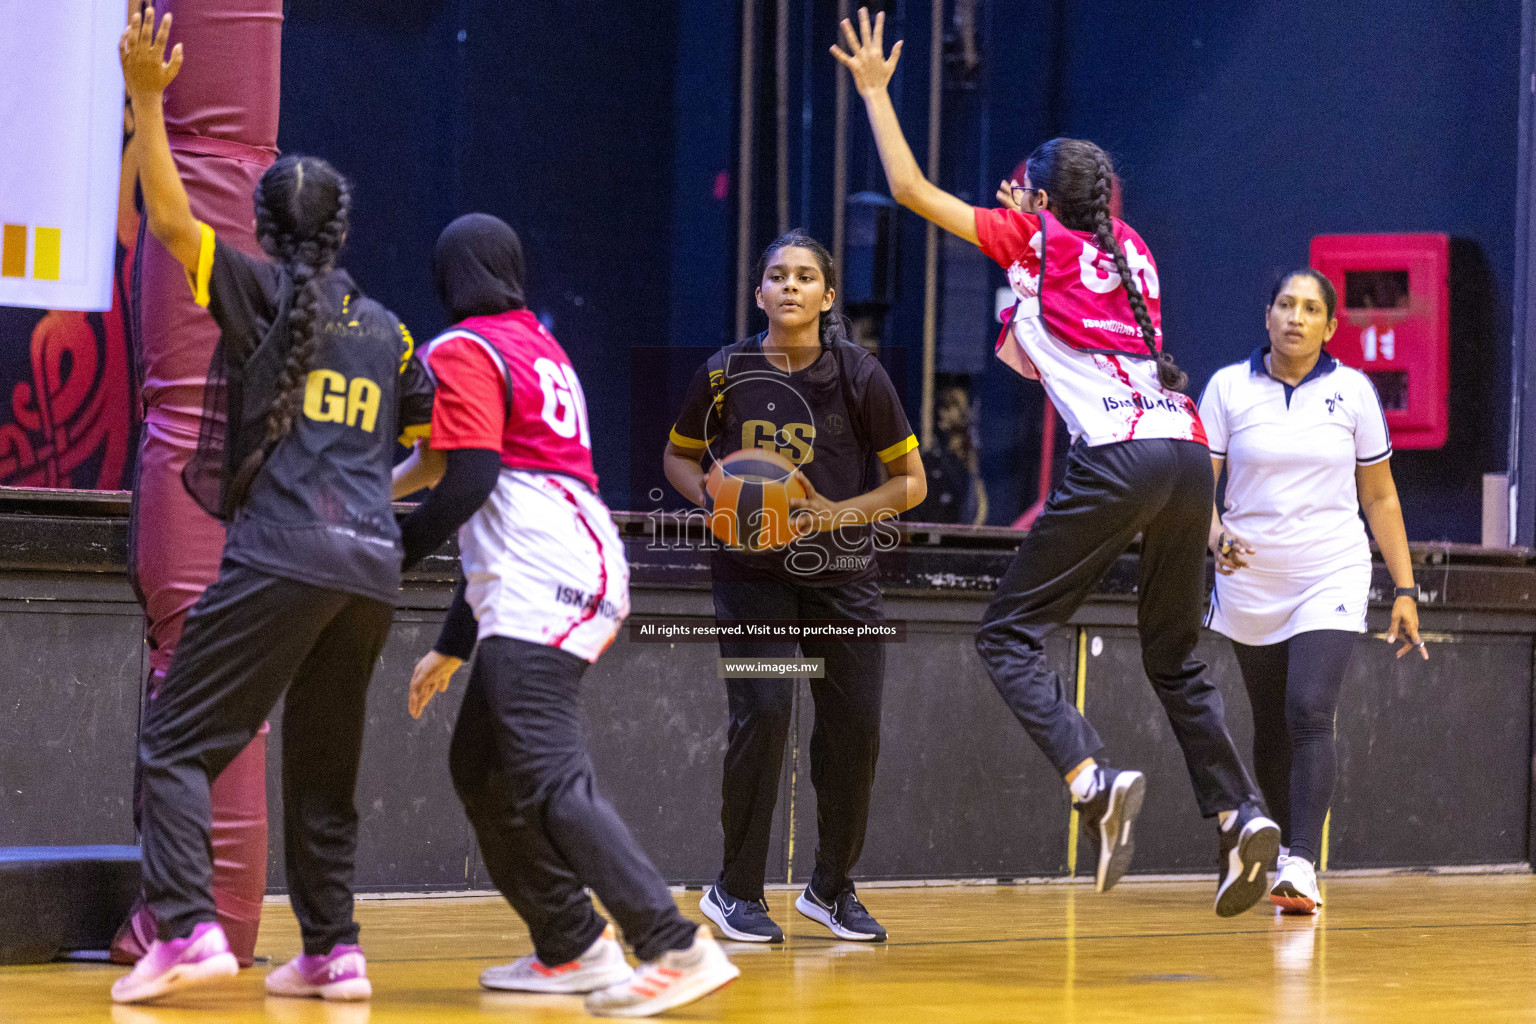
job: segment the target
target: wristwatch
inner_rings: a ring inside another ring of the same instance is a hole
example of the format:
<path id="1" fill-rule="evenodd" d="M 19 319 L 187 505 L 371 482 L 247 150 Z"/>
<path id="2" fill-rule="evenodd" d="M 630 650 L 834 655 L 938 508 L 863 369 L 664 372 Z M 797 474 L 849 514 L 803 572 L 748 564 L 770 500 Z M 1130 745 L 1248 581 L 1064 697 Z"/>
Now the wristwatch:
<path id="1" fill-rule="evenodd" d="M 1394 594 L 1394 599 L 1407 597 L 1417 602 L 1420 597 L 1420 588 L 1416 585 L 1406 587 L 1395 587 Z"/>

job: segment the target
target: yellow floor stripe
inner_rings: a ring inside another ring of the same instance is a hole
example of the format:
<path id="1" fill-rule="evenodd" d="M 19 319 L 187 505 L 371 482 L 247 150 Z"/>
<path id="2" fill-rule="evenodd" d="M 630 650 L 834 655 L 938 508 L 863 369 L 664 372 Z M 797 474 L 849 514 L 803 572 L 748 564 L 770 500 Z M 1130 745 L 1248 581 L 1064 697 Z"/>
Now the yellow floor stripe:
<path id="1" fill-rule="evenodd" d="M 1075 688 L 1075 706 L 1081 714 L 1085 709 L 1086 672 L 1087 660 L 1087 630 L 1080 627 L 1078 631 Z M 1079 836 L 1079 812 L 1074 808 L 1070 811 L 1067 859 L 1067 872 L 1069 877 L 1076 874 Z"/>

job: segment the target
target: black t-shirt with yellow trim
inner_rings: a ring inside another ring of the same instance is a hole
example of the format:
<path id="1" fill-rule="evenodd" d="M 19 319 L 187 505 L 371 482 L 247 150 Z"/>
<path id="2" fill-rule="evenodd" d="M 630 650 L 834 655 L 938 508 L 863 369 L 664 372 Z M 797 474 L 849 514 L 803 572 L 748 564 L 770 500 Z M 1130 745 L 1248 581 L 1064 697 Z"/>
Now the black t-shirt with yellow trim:
<path id="1" fill-rule="evenodd" d="M 863 349 L 846 341 L 827 347 L 810 367 L 787 373 L 783 363 L 763 353 L 760 336 L 728 347 L 696 371 L 669 439 L 678 447 L 693 452 L 707 449 L 709 458 L 718 459 L 744 448 L 773 449 L 796 464 L 820 494 L 835 502 L 868 492 L 888 479 L 883 466 L 919 446 L 895 389 L 880 361 Z M 719 549 L 712 555 L 712 571 L 717 579 L 771 579 L 810 585 L 834 585 L 877 577 L 871 526 L 857 525 L 810 535 L 779 551 L 755 554 Z"/>
<path id="2" fill-rule="evenodd" d="M 345 271 L 334 270 L 319 279 L 320 302 L 316 320 L 317 349 L 290 432 L 271 452 L 228 528 L 224 557 L 278 576 L 393 603 L 398 592 L 402 551 L 391 504 L 391 471 L 397 437 L 406 442 L 429 432 L 433 394 L 431 380 L 415 356 L 413 338 L 393 313 L 360 293 Z M 281 312 L 286 316 L 285 271 L 271 262 L 252 258 L 218 239 L 205 224 L 197 274 L 188 276 L 197 302 L 205 306 L 221 328 L 227 374 L 244 376 L 250 384 L 274 381 L 287 356 L 288 331 L 272 329 Z M 261 415 L 270 400 L 270 383 L 266 392 L 246 401 L 247 418 Z"/>

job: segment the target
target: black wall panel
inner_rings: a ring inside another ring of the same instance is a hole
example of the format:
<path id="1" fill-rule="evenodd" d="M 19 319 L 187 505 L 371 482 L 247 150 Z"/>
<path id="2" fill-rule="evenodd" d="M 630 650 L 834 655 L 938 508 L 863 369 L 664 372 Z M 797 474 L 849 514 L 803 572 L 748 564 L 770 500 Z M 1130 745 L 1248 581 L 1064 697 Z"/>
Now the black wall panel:
<path id="1" fill-rule="evenodd" d="M 1133 627 L 1090 627 L 1086 630 L 1088 646 L 1085 713 L 1105 744 L 1105 756 L 1114 767 L 1141 769 L 1148 777 L 1146 798 L 1137 831 L 1134 873 L 1215 872 L 1217 857 L 1216 824 L 1200 817 L 1183 755 L 1161 706 L 1141 666 L 1140 642 Z M 1228 728 L 1246 763 L 1251 761 L 1252 727 L 1246 698 L 1228 640 L 1205 631 L 1196 654 L 1209 663 L 1226 707 Z M 1077 865 L 1080 873 L 1090 873 L 1094 864 L 1088 844 L 1083 844 Z"/>
<path id="2" fill-rule="evenodd" d="M 1338 716 L 1341 774 L 1330 835 L 1331 866 L 1338 868 L 1506 863 L 1526 860 L 1530 800 L 1532 644 L 1530 620 L 1513 612 L 1425 611 L 1432 661 L 1396 660 L 1379 640 L 1361 637 Z M 971 635 L 985 592 L 895 592 L 887 600 L 888 617 L 908 622 L 907 642 L 889 647 L 881 761 L 866 849 L 856 877 L 867 879 L 1054 876 L 1067 870 L 1068 812 L 1065 788 L 1003 705 L 974 652 Z M 122 576 L 106 573 L 0 573 L 0 708 L 0 845 L 132 843 L 132 762 L 143 654 L 140 613 Z M 584 679 L 583 701 L 599 783 L 670 882 L 698 884 L 713 879 L 720 861 L 719 786 L 727 721 L 714 644 L 641 644 L 622 637 Z M 356 884 L 361 891 L 456 891 L 489 887 L 446 769 L 449 737 L 466 682 L 463 676 L 417 722 L 405 712 L 411 666 L 435 636 L 449 587 L 430 582 L 409 587 L 370 691 L 366 742 L 357 801 L 362 821 Z M 1135 868 L 1139 873 L 1208 872 L 1214 868 L 1215 825 L 1199 818 L 1180 751 L 1142 668 L 1128 602 L 1108 596 L 1082 610 L 1087 715 L 1102 734 L 1110 761 L 1150 775 Z M 808 684 L 800 683 L 796 730 L 783 773 L 768 880 L 807 878 L 814 862 L 816 805 L 806 756 L 813 719 Z M 1205 633 L 1200 648 L 1225 696 L 1229 726 L 1245 761 L 1252 745 L 1248 706 L 1226 639 Z M 695 585 L 652 585 L 635 588 L 636 621 L 709 616 L 709 592 Z M 279 714 L 274 720 L 269 767 L 272 889 L 282 889 Z M 1048 639 L 1050 661 L 1066 678 L 1075 678 L 1078 625 Z M 1082 843 L 1078 870 L 1086 872 L 1092 850 Z"/>
<path id="3" fill-rule="evenodd" d="M 1337 716 L 1340 774 L 1330 826 L 1330 866 L 1339 868 L 1504 863 L 1526 859 L 1529 792 L 1532 645 L 1529 637 L 1464 634 L 1430 645 L 1432 660 L 1395 659 L 1381 640 L 1358 640 Z"/>
<path id="4" fill-rule="evenodd" d="M 998 695 L 974 649 L 974 621 L 981 609 L 979 601 L 968 619 L 935 623 L 909 621 L 906 643 L 888 648 L 881 751 L 865 848 L 856 875 L 871 879 L 1038 877 L 1065 872 L 1069 810 L 1065 787 Z M 813 717 L 808 683 L 801 683 L 800 768 L 796 778 L 795 881 L 808 881 L 815 862 L 816 802 L 806 760 Z M 1069 679 L 1074 671 L 1075 630 L 1060 630 L 1047 640 L 1051 665 Z"/>
<path id="5" fill-rule="evenodd" d="M 118 583 L 118 602 L 36 602 L 0 600 L 0 753 L 0 845 L 130 844 L 135 841 L 130 786 L 135 747 L 142 662 L 142 618 L 125 583 Z"/>

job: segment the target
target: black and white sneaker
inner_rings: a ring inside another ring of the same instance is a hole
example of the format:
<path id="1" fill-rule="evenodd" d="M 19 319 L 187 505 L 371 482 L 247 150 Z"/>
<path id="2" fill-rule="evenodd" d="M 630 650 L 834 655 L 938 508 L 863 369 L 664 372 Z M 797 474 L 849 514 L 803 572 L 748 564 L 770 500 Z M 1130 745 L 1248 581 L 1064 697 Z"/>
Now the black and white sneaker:
<path id="1" fill-rule="evenodd" d="M 1238 811 L 1238 816 L 1232 827 L 1219 833 L 1220 873 L 1214 911 L 1221 917 L 1235 916 L 1248 910 L 1267 894 L 1269 888 L 1266 868 L 1277 859 L 1281 836 L 1279 826 L 1250 803 L 1245 803 Z"/>
<path id="2" fill-rule="evenodd" d="M 825 926 L 836 936 L 845 940 L 875 942 L 887 941 L 887 932 L 868 912 L 858 899 L 851 884 L 829 903 L 823 901 L 809 884 L 796 900 L 795 907 L 804 916 Z"/>
<path id="3" fill-rule="evenodd" d="M 764 943 L 783 943 L 785 934 L 769 915 L 765 900 L 734 900 L 717 885 L 706 887 L 699 904 L 701 912 L 712 922 L 725 938 L 737 941 Z"/>
<path id="4" fill-rule="evenodd" d="M 1095 879 L 1096 892 L 1105 892 L 1113 888 L 1129 868 L 1134 854 L 1133 824 L 1141 809 L 1145 794 L 1145 776 L 1140 772 L 1131 770 L 1123 771 L 1094 767 L 1100 778 L 1099 791 L 1091 800 L 1074 805 L 1080 813 L 1084 828 L 1097 835 L 1100 844 Z"/>

